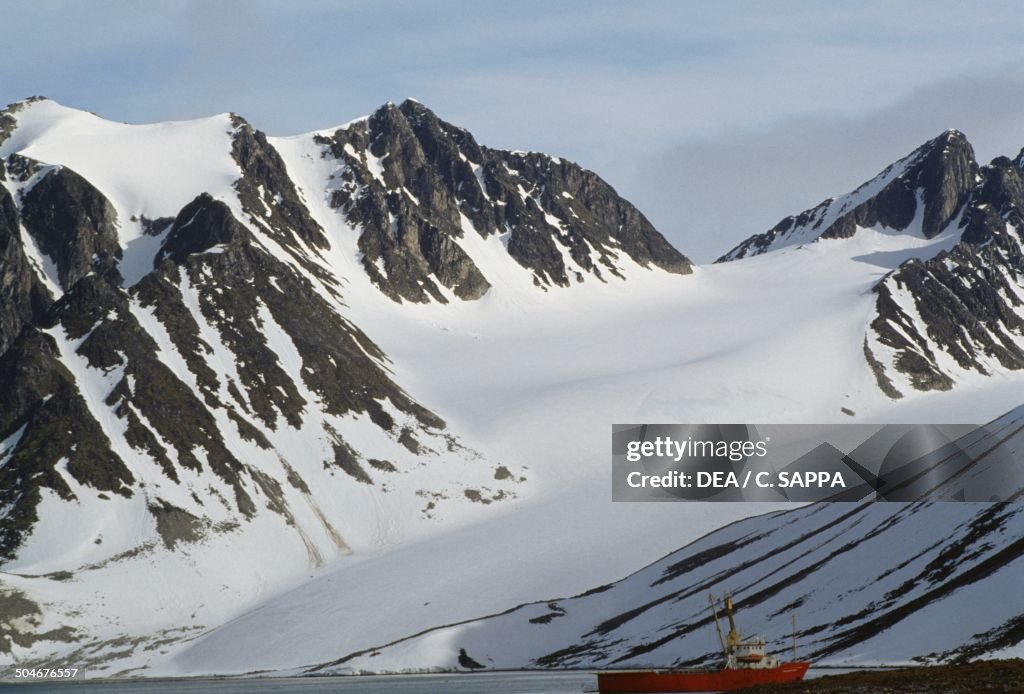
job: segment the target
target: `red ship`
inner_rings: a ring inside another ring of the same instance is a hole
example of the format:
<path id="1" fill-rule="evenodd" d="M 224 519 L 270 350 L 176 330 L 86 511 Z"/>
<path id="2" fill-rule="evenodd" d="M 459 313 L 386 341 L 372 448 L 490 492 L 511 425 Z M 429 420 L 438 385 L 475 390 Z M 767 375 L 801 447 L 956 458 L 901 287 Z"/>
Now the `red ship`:
<path id="1" fill-rule="evenodd" d="M 725 596 L 725 609 L 730 628 L 727 636 L 723 638 L 714 599 L 710 597 L 712 612 L 722 649 L 724 660 L 722 667 L 716 670 L 623 670 L 598 672 L 598 693 L 603 694 L 668 694 L 690 692 L 711 692 L 730 691 L 763 684 L 788 682 L 802 680 L 811 663 L 796 660 L 795 621 L 794 630 L 793 661 L 783 663 L 777 656 L 765 654 L 765 640 L 758 638 L 744 639 L 735 626 L 731 596 Z"/>

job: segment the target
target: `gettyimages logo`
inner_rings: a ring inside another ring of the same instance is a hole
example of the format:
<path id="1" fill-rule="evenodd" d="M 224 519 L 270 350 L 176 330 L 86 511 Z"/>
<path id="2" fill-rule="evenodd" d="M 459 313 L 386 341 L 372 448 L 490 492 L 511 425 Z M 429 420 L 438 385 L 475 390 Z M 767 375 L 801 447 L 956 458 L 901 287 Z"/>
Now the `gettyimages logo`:
<path id="1" fill-rule="evenodd" d="M 678 462 L 685 457 L 716 457 L 727 458 L 732 461 L 739 462 L 753 455 L 761 457 L 767 455 L 767 440 L 752 441 L 695 439 L 691 435 L 683 440 L 674 440 L 670 435 L 646 441 L 634 440 L 627 444 L 627 461 L 636 462 L 649 457 L 674 457 L 674 461 Z"/>
<path id="2" fill-rule="evenodd" d="M 1024 456 L 1004 444 L 1001 434 L 976 425 L 755 425 L 743 424 L 683 425 L 613 425 L 613 501 L 660 501 L 683 500 L 733 501 L 1000 501 L 1024 493 Z"/>

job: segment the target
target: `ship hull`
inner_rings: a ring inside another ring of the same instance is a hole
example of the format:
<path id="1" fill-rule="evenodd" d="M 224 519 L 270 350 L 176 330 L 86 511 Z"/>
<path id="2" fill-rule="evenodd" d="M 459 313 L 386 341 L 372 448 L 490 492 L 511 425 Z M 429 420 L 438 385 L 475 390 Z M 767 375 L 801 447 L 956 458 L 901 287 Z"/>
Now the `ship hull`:
<path id="1" fill-rule="evenodd" d="M 724 669 L 713 671 L 660 670 L 630 670 L 598 672 L 598 691 L 602 694 L 666 694 L 690 692 L 709 692 L 730 691 L 763 684 L 782 683 L 801 680 L 808 670 L 809 663 L 805 662 L 782 663 L 778 668 Z"/>

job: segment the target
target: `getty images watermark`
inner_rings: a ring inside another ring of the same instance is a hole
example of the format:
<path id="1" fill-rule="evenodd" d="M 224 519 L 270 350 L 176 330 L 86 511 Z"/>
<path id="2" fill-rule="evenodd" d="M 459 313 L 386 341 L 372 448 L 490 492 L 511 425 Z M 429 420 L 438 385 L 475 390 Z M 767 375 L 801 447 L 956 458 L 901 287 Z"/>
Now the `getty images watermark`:
<path id="1" fill-rule="evenodd" d="M 694 424 L 615 424 L 612 431 L 613 501 L 909 501 L 1001 501 L 1018 496 L 1024 488 L 1024 464 L 1019 453 L 1002 443 L 1006 433 L 975 425 L 876 425 L 854 424 L 808 425 Z"/>

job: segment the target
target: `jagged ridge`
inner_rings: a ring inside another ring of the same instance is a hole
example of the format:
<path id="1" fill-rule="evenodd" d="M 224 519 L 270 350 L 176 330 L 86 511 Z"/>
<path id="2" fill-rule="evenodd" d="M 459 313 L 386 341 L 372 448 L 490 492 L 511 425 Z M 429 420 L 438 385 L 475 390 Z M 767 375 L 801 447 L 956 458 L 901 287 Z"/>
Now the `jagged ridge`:
<path id="1" fill-rule="evenodd" d="M 1002 156 L 979 170 L 976 183 L 968 192 L 956 229 L 961 241 L 951 249 L 926 260 L 909 260 L 875 286 L 877 314 L 869 328 L 865 345 L 881 385 L 891 397 L 900 397 L 905 389 L 947 390 L 969 372 L 987 375 L 1002 370 L 1024 369 L 1024 260 L 1021 231 L 1024 227 L 1024 184 L 1018 164 Z"/>
<path id="2" fill-rule="evenodd" d="M 298 532 L 318 562 L 323 551 L 308 534 L 323 531 L 335 551 L 346 546 L 317 505 L 347 484 L 378 485 L 384 476 L 412 472 L 413 462 L 446 458 L 461 465 L 478 457 L 445 431 L 445 421 L 407 395 L 388 374 L 386 355 L 343 314 L 342 284 L 319 255 L 330 244 L 319 224 L 310 216 L 278 152 L 244 120 L 233 115 L 223 141 L 239 173 L 231 189 L 202 192 L 171 219 L 131 218 L 77 171 L 10 152 L 0 164 L 0 288 L 5 300 L 0 311 L 0 391 L 0 560 L 15 561 L 39 520 L 37 509 L 50 494 L 67 502 L 81 502 L 84 493 L 142 503 L 154 519 L 156 534 L 168 548 L 203 536 L 182 527 L 230 528 L 269 511 Z M 120 270 L 125 255 L 124 228 L 137 223 L 156 245 L 150 268 L 128 287 Z M 3 111 L 1 147 L 38 103 L 53 112 L 59 107 L 34 99 Z M 513 496 L 516 478 L 494 482 L 491 469 L 481 468 L 477 494 L 486 501 Z M 411 500 L 432 517 L 445 492 L 428 487 Z M 294 504 L 304 499 L 314 510 L 318 529 L 307 528 Z M 124 548 L 95 548 L 100 559 Z M 310 480 L 324 475 L 333 480 L 327 488 Z M 295 448 L 293 431 L 306 442 Z"/>
<path id="3" fill-rule="evenodd" d="M 918 205 L 922 206 L 919 232 L 926 238 L 937 236 L 957 214 L 964 202 L 967 192 L 973 187 L 977 170 L 973 149 L 963 134 L 956 130 L 950 130 L 929 141 L 847 195 L 826 200 L 815 207 L 794 216 L 787 217 L 767 232 L 749 238 L 719 258 L 716 262 L 725 262 L 768 252 L 779 248 L 831 238 L 847 238 L 853 235 L 858 227 L 878 227 L 900 231 L 907 230 L 918 214 Z"/>
<path id="4" fill-rule="evenodd" d="M 443 121 L 417 101 L 408 100 L 397 106 L 388 104 L 367 118 L 315 139 L 341 167 L 331 201 L 360 232 L 358 243 L 364 269 L 379 288 L 394 299 L 447 302 L 446 290 L 459 299 L 475 299 L 487 292 L 493 282 L 459 244 L 465 233 L 500 237 L 512 259 L 531 272 L 537 286 L 568 286 L 588 274 L 600 279 L 624 276 L 618 262 L 622 254 L 641 265 L 678 273 L 690 273 L 692 264 L 666 241 L 637 210 L 595 174 L 565 160 L 540 154 L 499 151 L 480 146 L 470 133 Z"/>

